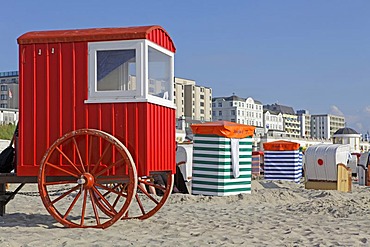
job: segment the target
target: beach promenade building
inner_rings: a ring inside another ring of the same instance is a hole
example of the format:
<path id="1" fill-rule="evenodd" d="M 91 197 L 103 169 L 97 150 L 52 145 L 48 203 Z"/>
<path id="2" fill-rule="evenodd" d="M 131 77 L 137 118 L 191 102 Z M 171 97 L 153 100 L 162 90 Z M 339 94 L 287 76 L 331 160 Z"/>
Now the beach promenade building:
<path id="1" fill-rule="evenodd" d="M 0 72 L 0 108 L 4 108 L 17 109 L 19 108 L 18 101 L 19 103 L 18 97 L 19 93 L 18 92 L 19 85 L 18 80 L 19 80 L 18 71 L 10 71 L 8 72 Z"/>
<path id="2" fill-rule="evenodd" d="M 307 110 L 298 110 L 297 113 L 299 121 L 300 121 L 301 137 L 305 138 L 306 137 L 311 137 L 311 116 Z"/>
<path id="3" fill-rule="evenodd" d="M 317 115 L 311 115 L 311 137 L 318 138 L 323 138 L 328 139 L 332 138 L 334 133 L 338 130 L 345 127 L 345 120 L 344 116 L 338 116 L 330 114 L 321 114 Z"/>
<path id="4" fill-rule="evenodd" d="M 184 118 L 202 122 L 212 121 L 212 88 L 196 85 L 196 81 L 187 79 L 175 77 L 175 87 L 174 98 L 177 109 L 176 114 L 176 118 Z"/>
<path id="5" fill-rule="evenodd" d="M 214 120 L 224 120 L 247 125 L 255 126 L 263 132 L 263 107 L 262 103 L 250 97 L 246 98 L 239 97 L 235 95 L 228 97 L 217 97 L 213 98 L 212 103 L 212 116 Z"/>
<path id="6" fill-rule="evenodd" d="M 288 106 L 280 105 L 275 103 L 275 104 L 268 105 L 268 104 L 263 106 L 264 110 L 267 110 L 282 114 L 284 123 L 284 130 L 286 134 L 287 137 L 295 137 L 293 138 L 301 137 L 301 124 L 297 114 L 295 112 L 293 108 Z"/>
<path id="7" fill-rule="evenodd" d="M 346 127 L 345 128 L 341 128 L 336 131 L 333 135 L 333 143 L 336 144 L 346 144 L 350 145 L 352 154 L 353 153 L 359 153 L 365 150 L 361 150 L 360 143 L 361 138 L 361 134 L 357 133 L 354 129 Z"/>
<path id="8" fill-rule="evenodd" d="M 264 125 L 265 133 L 270 132 L 283 132 L 284 130 L 284 125 L 283 116 L 281 112 L 277 112 L 269 110 L 264 110 Z"/>

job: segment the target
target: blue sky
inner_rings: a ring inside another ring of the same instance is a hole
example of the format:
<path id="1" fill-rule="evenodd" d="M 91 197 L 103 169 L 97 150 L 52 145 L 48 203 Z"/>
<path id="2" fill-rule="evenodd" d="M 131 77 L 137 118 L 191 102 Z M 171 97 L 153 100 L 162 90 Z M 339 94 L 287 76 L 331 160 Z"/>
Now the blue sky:
<path id="1" fill-rule="evenodd" d="M 370 0 L 351 0 L 266 0 L 262 1 L 242 0 L 214 1 L 190 0 L 184 1 L 156 0 L 125 1 L 119 0 L 91 0 L 87 1 L 69 0 L 58 1 L 48 0 L 14 0 L 1 2 L 0 29 L 0 71 L 18 70 L 18 53 L 16 39 L 22 34 L 29 31 L 104 27 L 118 27 L 160 24 L 167 31 L 175 43 L 177 50 L 175 57 L 175 76 L 194 80 L 200 85 L 213 88 L 213 96 L 229 96 L 234 93 L 241 97 L 251 97 L 265 104 L 277 103 L 293 107 L 295 110 L 306 109 L 312 114 L 323 114 L 328 113 L 345 116 L 347 125 L 363 134 L 370 129 Z"/>

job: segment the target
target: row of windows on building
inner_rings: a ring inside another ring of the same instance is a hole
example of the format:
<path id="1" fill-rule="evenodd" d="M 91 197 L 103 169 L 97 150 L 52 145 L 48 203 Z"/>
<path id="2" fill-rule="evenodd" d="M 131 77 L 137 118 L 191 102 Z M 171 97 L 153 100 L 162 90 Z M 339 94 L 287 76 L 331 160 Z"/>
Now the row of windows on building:
<path id="1" fill-rule="evenodd" d="M 8 90 L 8 86 L 6 85 L 1 85 L 0 87 L 0 91 L 2 91 L 3 92 Z"/>
<path id="2" fill-rule="evenodd" d="M 260 105 L 256 105 L 242 102 L 238 102 L 234 101 L 233 102 L 229 102 L 229 106 L 233 107 L 234 106 L 245 107 L 245 105 L 247 109 L 249 109 L 262 110 L 262 106 Z M 217 107 L 223 107 L 223 102 L 218 102 Z M 212 106 L 215 107 L 216 107 L 216 103 L 212 103 Z"/>
<path id="3" fill-rule="evenodd" d="M 9 71 L 5 72 L 0 72 L 0 77 L 14 77 L 12 76 L 17 77 L 19 76 L 19 72 L 17 71 Z"/>
<path id="4" fill-rule="evenodd" d="M 6 78 L 8 79 L 2 78 L 0 81 L 1 84 L 8 83 L 18 83 L 18 78 Z"/>
<path id="5" fill-rule="evenodd" d="M 200 106 L 203 107 L 205 106 L 204 102 L 200 102 Z M 195 101 L 192 101 L 192 105 L 195 106 Z M 211 107 L 211 104 L 208 106 Z"/>
<path id="6" fill-rule="evenodd" d="M 285 123 L 286 126 L 292 128 L 298 128 L 299 130 L 300 126 L 299 124 Z"/>
<path id="7" fill-rule="evenodd" d="M 276 130 L 283 130 L 283 126 L 281 125 L 270 123 L 272 124 L 268 124 L 266 127 L 269 129 Z"/>
<path id="8" fill-rule="evenodd" d="M 205 99 L 205 96 L 202 94 L 200 94 L 199 97 L 202 101 L 203 100 Z M 210 102 L 212 99 L 212 98 L 210 95 L 209 98 Z M 195 94 L 193 93 L 192 97 L 195 98 Z M 176 92 L 174 92 L 174 96 L 176 96 Z M 182 93 L 182 97 L 184 97 L 184 93 Z"/>
<path id="9" fill-rule="evenodd" d="M 257 126 L 262 127 L 262 122 L 258 121 L 241 119 L 237 119 L 237 120 L 233 118 L 229 120 L 232 122 L 236 122 L 237 123 L 249 125 L 253 126 Z M 220 121 L 222 121 L 222 119 L 217 119 Z"/>
<path id="10" fill-rule="evenodd" d="M 242 110 L 238 110 L 237 112 L 238 112 L 237 116 L 242 116 L 251 117 L 262 118 L 262 113 L 256 113 L 247 111 L 245 115 L 245 112 Z M 216 116 L 222 116 L 223 112 L 224 111 L 219 111 L 218 110 L 218 115 L 217 115 L 216 114 L 217 111 L 212 111 L 212 116 Z M 236 111 L 237 110 L 231 110 L 230 113 L 231 116 L 236 116 Z"/>
<path id="11" fill-rule="evenodd" d="M 205 114 L 205 113 L 204 109 L 200 109 L 200 114 Z M 193 107 L 192 112 L 195 113 L 195 108 L 194 109 Z M 211 115 L 211 110 L 210 113 Z"/>
<path id="12" fill-rule="evenodd" d="M 280 122 L 282 121 L 282 117 L 272 116 L 266 116 L 266 119 L 267 121 Z"/>
<path id="13" fill-rule="evenodd" d="M 287 121 L 294 122 L 298 122 L 298 119 L 293 117 L 286 117 L 285 120 Z"/>

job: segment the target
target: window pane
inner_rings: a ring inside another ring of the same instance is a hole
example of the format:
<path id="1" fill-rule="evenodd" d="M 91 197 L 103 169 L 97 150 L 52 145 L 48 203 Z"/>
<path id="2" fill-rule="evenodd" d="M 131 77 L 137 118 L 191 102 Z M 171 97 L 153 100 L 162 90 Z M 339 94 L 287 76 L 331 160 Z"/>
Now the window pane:
<path id="1" fill-rule="evenodd" d="M 171 86 L 172 81 L 171 74 L 171 57 L 164 54 L 158 51 L 151 47 L 149 47 L 148 50 L 149 51 L 148 58 L 148 74 L 149 86 L 148 90 L 149 94 L 163 98 L 171 100 L 169 93 Z"/>
<path id="2" fill-rule="evenodd" d="M 136 53 L 134 49 L 130 50 L 119 50 L 97 51 L 97 91 L 119 91 L 136 90 Z"/>

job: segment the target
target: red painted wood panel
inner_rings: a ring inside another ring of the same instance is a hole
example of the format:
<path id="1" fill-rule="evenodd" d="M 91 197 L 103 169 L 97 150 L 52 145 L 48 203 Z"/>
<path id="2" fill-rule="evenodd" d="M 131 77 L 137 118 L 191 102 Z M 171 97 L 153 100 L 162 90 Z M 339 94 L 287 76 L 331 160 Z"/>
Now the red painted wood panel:
<path id="1" fill-rule="evenodd" d="M 19 111 L 20 115 L 19 134 L 19 147 L 20 151 L 18 157 L 19 163 L 24 164 L 31 164 L 31 165 L 35 163 L 34 155 L 36 152 L 36 147 L 33 143 L 35 131 L 35 124 L 33 115 L 35 110 L 34 94 L 35 90 L 35 79 L 34 66 L 35 64 L 34 59 L 35 53 L 35 49 L 34 45 L 26 45 L 24 46 L 20 46 L 19 52 L 20 56 L 19 64 L 20 70 L 19 74 L 20 86 L 20 107 Z M 27 150 L 27 152 L 23 152 L 23 150 Z"/>
<path id="2" fill-rule="evenodd" d="M 48 132 L 47 127 L 46 120 L 48 116 L 47 108 L 49 96 L 47 91 L 49 83 L 47 80 L 48 69 L 48 65 L 47 56 L 48 56 L 47 45 L 41 44 L 37 44 L 35 47 L 36 51 L 35 62 L 36 71 L 35 69 L 36 77 L 36 88 L 37 88 L 35 98 L 36 105 L 34 115 L 36 119 L 36 128 L 35 128 L 37 140 L 36 161 L 41 160 L 44 152 L 47 150 L 46 141 L 47 134 Z"/>
<path id="3" fill-rule="evenodd" d="M 74 56 L 74 43 L 62 43 L 62 62 L 61 60 L 62 65 L 61 69 L 62 77 L 62 106 L 61 113 L 62 117 L 61 134 L 67 133 L 74 130 L 75 116 L 74 108 L 75 104 L 75 89 L 74 87 L 75 83 L 74 78 L 75 80 L 75 64 L 76 64 Z"/>
<path id="4" fill-rule="evenodd" d="M 76 117 L 75 128 L 77 129 L 86 128 L 88 125 L 88 113 L 86 104 L 83 103 L 87 98 L 88 93 L 87 89 L 88 73 L 88 65 L 87 42 L 79 42 L 75 44 L 75 60 L 77 61 L 75 64 L 75 69 L 76 71 L 74 80 L 75 82 L 75 113 Z"/>
<path id="5" fill-rule="evenodd" d="M 152 171 L 170 170 L 175 174 L 175 110 L 170 108 L 149 103 L 85 103 L 88 94 L 87 47 L 87 42 L 72 43 L 28 44 L 19 46 L 20 60 L 20 124 L 17 175 L 22 176 L 37 176 L 39 171 L 39 165 L 43 156 L 52 143 L 64 134 L 73 130 L 87 127 L 104 131 L 117 137 L 128 149 L 137 167 L 139 176 L 148 175 Z M 75 149 L 62 150 L 76 157 Z M 96 144 L 97 151 L 94 155 L 100 155 L 103 149 Z"/>
<path id="6" fill-rule="evenodd" d="M 61 91 L 61 72 L 60 68 L 61 64 L 61 53 L 60 44 L 49 44 L 48 48 L 49 54 L 49 62 L 48 69 L 49 67 L 48 76 L 48 86 L 49 98 L 48 102 L 45 102 L 47 106 L 47 112 L 48 116 L 46 116 L 48 136 L 46 140 L 46 148 L 50 147 L 51 144 L 61 136 L 60 125 L 61 117 L 60 113 L 62 104 Z"/>

